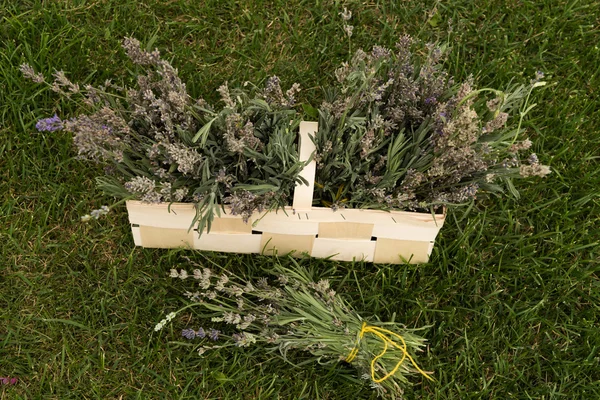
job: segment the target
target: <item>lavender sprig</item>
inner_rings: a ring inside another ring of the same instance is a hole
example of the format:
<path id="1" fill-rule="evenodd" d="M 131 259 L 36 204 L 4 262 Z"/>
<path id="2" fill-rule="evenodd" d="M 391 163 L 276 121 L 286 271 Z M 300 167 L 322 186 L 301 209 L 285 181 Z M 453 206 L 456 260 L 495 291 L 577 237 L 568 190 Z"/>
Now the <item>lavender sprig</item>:
<path id="1" fill-rule="evenodd" d="M 62 121 L 56 113 L 54 116 L 49 118 L 41 119 L 36 123 L 36 129 L 41 132 L 45 131 L 50 132 L 65 129 Z"/>

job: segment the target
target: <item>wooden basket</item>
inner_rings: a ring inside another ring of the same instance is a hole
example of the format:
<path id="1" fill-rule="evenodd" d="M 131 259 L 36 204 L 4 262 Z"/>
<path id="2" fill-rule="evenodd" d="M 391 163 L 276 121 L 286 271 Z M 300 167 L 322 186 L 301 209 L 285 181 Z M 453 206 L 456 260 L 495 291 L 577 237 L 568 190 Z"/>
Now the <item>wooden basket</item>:
<path id="1" fill-rule="evenodd" d="M 417 263 L 427 262 L 433 248 L 434 240 L 442 226 L 445 218 L 444 214 L 433 215 L 413 212 L 354 209 L 341 209 L 335 212 L 331 208 L 312 207 L 316 163 L 313 161 L 304 168 L 301 175 L 311 184 L 297 186 L 294 193 L 293 206 L 278 211 L 252 215 L 248 223 L 244 223 L 241 217 L 229 214 L 230 208 L 226 206 L 220 217 L 215 217 L 209 233 L 198 234 L 197 229 L 189 229 L 196 212 L 192 203 L 172 203 L 148 204 L 137 201 L 127 201 L 127 208 L 135 244 L 147 248 L 164 248 L 187 247 L 195 249 L 238 253 L 281 254 L 293 253 L 297 255 L 306 254 L 314 257 L 345 261 L 362 260 L 378 263 L 388 263 L 397 264 L 406 262 Z M 317 122 L 300 122 L 300 158 L 307 161 L 316 148 L 309 136 L 317 131 Z"/>

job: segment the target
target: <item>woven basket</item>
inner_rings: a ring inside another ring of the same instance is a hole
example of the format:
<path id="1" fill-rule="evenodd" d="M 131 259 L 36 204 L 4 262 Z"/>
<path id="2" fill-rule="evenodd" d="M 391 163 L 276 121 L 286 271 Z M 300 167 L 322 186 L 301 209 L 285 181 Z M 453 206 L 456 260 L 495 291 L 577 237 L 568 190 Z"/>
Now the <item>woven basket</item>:
<path id="1" fill-rule="evenodd" d="M 362 260 L 378 263 L 416 263 L 427 262 L 432 251 L 434 240 L 442 226 L 445 214 L 430 215 L 425 213 L 355 209 L 343 209 L 333 212 L 330 208 L 312 207 L 316 163 L 312 160 L 300 174 L 311 184 L 297 186 L 294 193 L 293 206 L 282 210 L 252 215 L 248 223 L 244 223 L 241 217 L 231 215 L 227 206 L 220 217 L 215 217 L 209 233 L 198 234 L 197 230 L 189 228 L 195 215 L 193 203 L 173 203 L 147 204 L 136 201 L 127 201 L 127 208 L 135 244 L 147 248 L 164 248 L 187 247 L 195 249 L 238 253 L 281 254 L 293 253 L 297 255 L 305 254 L 315 257 L 345 261 Z M 317 131 L 317 122 L 300 122 L 300 158 L 307 161 L 315 148 L 309 136 Z"/>

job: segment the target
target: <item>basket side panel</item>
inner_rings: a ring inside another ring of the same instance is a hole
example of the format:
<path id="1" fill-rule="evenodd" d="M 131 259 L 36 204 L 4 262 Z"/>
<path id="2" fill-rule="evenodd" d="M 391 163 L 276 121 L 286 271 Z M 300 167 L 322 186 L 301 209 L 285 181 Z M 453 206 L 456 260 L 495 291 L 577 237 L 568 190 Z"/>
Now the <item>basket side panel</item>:
<path id="1" fill-rule="evenodd" d="M 188 232 L 187 229 L 160 228 L 141 225 L 143 226 L 139 226 L 139 230 L 141 242 L 141 246 L 148 248 L 164 248 L 193 247 L 194 237 L 195 232 L 192 230 Z"/>
<path id="2" fill-rule="evenodd" d="M 252 234 L 252 222 L 245 223 L 241 218 L 227 218 L 215 217 L 211 224 L 211 228 L 210 233 L 219 233 L 242 234 Z"/>
<path id="3" fill-rule="evenodd" d="M 324 238 L 357 239 L 370 240 L 373 235 L 374 224 L 345 222 L 339 223 L 335 222 L 333 223 L 320 223 L 318 232 L 319 238 Z"/>
<path id="4" fill-rule="evenodd" d="M 305 253 L 312 254 L 313 245 L 315 240 L 315 235 L 297 235 L 277 234 L 268 232 L 262 233 L 261 248 L 261 254 L 270 255 L 275 254 L 282 255 L 295 252 L 300 253 Z"/>
<path id="5" fill-rule="evenodd" d="M 262 235 L 258 234 L 236 234 L 214 233 L 204 233 L 199 238 L 197 234 L 194 235 L 194 241 L 193 245 L 194 249 L 210 251 L 216 251 L 236 253 L 259 253 L 261 250 L 261 239 Z"/>
<path id="6" fill-rule="evenodd" d="M 423 263 L 428 261 L 431 242 L 427 241 L 420 241 L 400 240 L 380 238 L 377 241 L 374 259 L 375 263 L 403 264 L 410 259 L 410 263 Z"/>
<path id="7" fill-rule="evenodd" d="M 334 260 L 345 261 L 362 260 L 372 262 L 374 258 L 376 243 L 375 241 L 367 240 L 356 240 L 340 239 L 322 238 L 320 237 L 315 239 L 315 240 L 311 256 L 319 258 L 330 258 Z"/>
<path id="8" fill-rule="evenodd" d="M 139 225 L 131 225 L 132 234 L 134 241 L 135 246 L 142 246 L 142 241 L 141 236 L 140 229 Z"/>
<path id="9" fill-rule="evenodd" d="M 274 234 L 295 235 L 303 236 L 308 235 L 315 236 L 319 230 L 319 223 L 305 220 L 302 221 L 293 216 L 287 217 L 280 212 L 278 216 L 273 213 L 269 213 L 262 219 L 256 222 L 253 229 L 257 231 Z"/>
<path id="10" fill-rule="evenodd" d="M 127 207 L 130 224 L 138 224 L 141 226 L 177 229 L 183 229 L 187 230 L 190 226 L 196 214 L 193 204 L 178 203 L 170 205 L 168 203 L 152 204 L 147 204 L 137 201 L 127 201 Z"/>
<path id="11" fill-rule="evenodd" d="M 396 224 L 379 224 L 374 227 L 372 236 L 379 238 L 414 241 L 424 241 L 428 242 L 434 240 L 439 232 L 440 228 L 435 226 L 424 224 L 419 225 L 413 224 L 398 223 Z"/>

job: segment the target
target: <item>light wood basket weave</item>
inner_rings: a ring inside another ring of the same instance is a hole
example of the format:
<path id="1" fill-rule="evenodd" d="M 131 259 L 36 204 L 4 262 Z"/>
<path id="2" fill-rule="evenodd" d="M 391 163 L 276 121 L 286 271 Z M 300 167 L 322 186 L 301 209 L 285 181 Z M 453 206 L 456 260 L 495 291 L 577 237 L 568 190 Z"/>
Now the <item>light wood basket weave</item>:
<path id="1" fill-rule="evenodd" d="M 328 208 L 312 207 L 316 162 L 312 162 L 306 166 L 301 175 L 311 184 L 297 186 L 294 193 L 293 206 L 279 211 L 252 215 L 248 223 L 244 223 L 241 217 L 229 214 L 230 209 L 226 206 L 220 217 L 215 217 L 209 233 L 203 232 L 201 236 L 195 229 L 189 229 L 196 212 L 192 203 L 172 203 L 148 204 L 137 201 L 127 201 L 127 207 L 135 245 L 150 248 L 168 248 L 185 247 L 201 250 L 241 253 L 310 255 L 314 257 L 345 261 L 362 260 L 378 263 L 420 263 L 428 261 L 436 237 L 443 224 L 445 215 L 439 214 L 434 216 L 425 213 L 355 209 L 341 209 L 335 212 Z M 307 161 L 316 148 L 309 136 L 318 130 L 317 122 L 300 122 L 300 158 Z"/>

